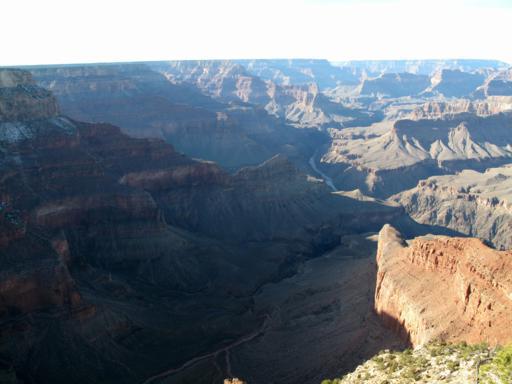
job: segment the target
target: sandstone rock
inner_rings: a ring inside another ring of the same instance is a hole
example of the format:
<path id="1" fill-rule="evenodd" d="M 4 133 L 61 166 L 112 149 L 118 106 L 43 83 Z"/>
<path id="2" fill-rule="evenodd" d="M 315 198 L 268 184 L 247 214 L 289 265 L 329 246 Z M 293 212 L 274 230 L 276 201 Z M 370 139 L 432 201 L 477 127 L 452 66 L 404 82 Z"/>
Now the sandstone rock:
<path id="1" fill-rule="evenodd" d="M 512 289 L 512 280 L 510 276 L 512 265 L 512 253 L 497 251 L 486 246 L 480 240 L 472 238 L 428 237 L 415 238 L 406 246 L 396 229 L 386 225 L 379 234 L 379 252 L 377 258 L 378 269 L 375 298 L 375 309 L 385 322 L 392 327 L 415 346 L 424 344 L 432 340 L 463 341 L 470 343 L 486 342 L 492 344 L 506 344 L 512 340 L 509 330 L 512 324 L 511 305 L 509 296 Z"/>

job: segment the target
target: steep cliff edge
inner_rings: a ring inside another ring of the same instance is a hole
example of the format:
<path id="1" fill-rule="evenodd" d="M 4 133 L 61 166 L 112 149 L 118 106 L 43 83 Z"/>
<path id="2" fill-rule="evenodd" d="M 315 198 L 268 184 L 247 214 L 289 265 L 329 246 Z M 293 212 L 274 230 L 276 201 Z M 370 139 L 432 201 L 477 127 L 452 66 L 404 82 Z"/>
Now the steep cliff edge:
<path id="1" fill-rule="evenodd" d="M 487 342 L 491 344 L 502 344 L 512 342 L 512 336 L 509 331 L 512 324 L 512 278 L 509 274 L 512 270 L 512 252 L 497 251 L 490 248 L 477 239 L 471 238 L 453 238 L 440 236 L 415 238 L 407 245 L 398 231 L 389 225 L 385 225 L 379 234 L 377 261 L 378 269 L 375 298 L 375 310 L 388 325 L 394 328 L 415 347 L 436 339 L 451 341 L 465 341 L 470 343 Z"/>

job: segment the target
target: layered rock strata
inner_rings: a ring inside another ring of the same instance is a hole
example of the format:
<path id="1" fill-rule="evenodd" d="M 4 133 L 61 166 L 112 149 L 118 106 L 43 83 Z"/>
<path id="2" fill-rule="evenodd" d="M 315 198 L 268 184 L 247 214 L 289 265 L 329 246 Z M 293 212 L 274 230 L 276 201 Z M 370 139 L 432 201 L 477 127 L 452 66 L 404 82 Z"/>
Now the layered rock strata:
<path id="1" fill-rule="evenodd" d="M 421 345 L 433 340 L 460 341 L 471 343 L 487 342 L 494 345 L 509 343 L 512 339 L 509 331 L 512 325 L 511 299 L 512 285 L 512 253 L 497 251 L 488 247 L 480 240 L 472 238 L 454 238 L 441 236 L 416 238 L 407 244 L 399 232 L 387 224 L 379 233 L 377 260 L 378 269 L 375 298 L 375 310 L 387 324 L 398 332 L 414 346 Z"/>

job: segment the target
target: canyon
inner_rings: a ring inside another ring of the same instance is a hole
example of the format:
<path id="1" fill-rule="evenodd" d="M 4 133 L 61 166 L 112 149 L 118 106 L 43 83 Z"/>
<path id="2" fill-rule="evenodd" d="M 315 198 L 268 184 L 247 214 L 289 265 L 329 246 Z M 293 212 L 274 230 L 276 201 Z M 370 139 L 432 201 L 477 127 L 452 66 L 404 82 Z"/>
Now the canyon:
<path id="1" fill-rule="evenodd" d="M 100 380 L 125 380 L 136 383 L 171 364 L 176 366 L 208 350 L 220 348 L 258 328 L 264 319 L 263 315 L 254 313 L 253 295 L 264 285 L 290 275 L 307 259 L 321 254 L 339 244 L 340 236 L 375 230 L 388 221 L 406 224 L 410 219 L 396 206 L 361 201 L 333 193 L 323 181 L 303 173 L 282 155 L 275 156 L 259 165 L 244 168 L 230 174 L 211 162 L 193 160 L 175 151 L 172 146 L 157 138 L 133 138 L 123 134 L 119 128 L 105 123 L 83 123 L 61 115 L 55 98 L 38 87 L 27 73 L 2 71 L 3 91 L 1 123 L 2 171 L 1 196 L 2 324 L 2 355 L 21 380 L 32 382 L 85 382 Z M 63 358 L 70 362 L 68 368 L 60 367 Z"/>
<path id="2" fill-rule="evenodd" d="M 501 344 L 511 342 L 509 307 L 511 283 L 509 182 L 512 178 L 512 101 L 510 68 L 500 61 L 462 60 L 333 62 L 312 59 L 263 60 L 204 60 L 62 65 L 0 68 L 0 373 L 15 383 L 216 383 L 233 376 L 251 383 L 319 383 L 325 378 L 342 376 L 382 350 L 401 350 L 435 341 Z"/>

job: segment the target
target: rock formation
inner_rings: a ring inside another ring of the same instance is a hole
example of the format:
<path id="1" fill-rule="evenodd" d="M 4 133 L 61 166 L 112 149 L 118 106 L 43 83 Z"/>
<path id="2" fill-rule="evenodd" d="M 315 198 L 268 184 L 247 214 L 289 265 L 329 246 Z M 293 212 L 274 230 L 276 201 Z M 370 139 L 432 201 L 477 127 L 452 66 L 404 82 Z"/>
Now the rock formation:
<path id="1" fill-rule="evenodd" d="M 430 119 L 440 119 L 453 118 L 459 114 L 472 114 L 484 117 L 504 112 L 508 112 L 512 110 L 512 100 L 500 100 L 489 98 L 484 101 L 480 100 L 472 101 L 468 99 L 457 99 L 453 101 L 433 101 L 427 102 L 414 110 L 410 117 L 415 120 Z"/>
<path id="2" fill-rule="evenodd" d="M 512 69 L 508 68 L 510 69 L 500 71 L 493 73 L 488 77 L 483 85 L 478 88 L 475 92 L 476 97 L 508 97 L 512 96 Z"/>
<path id="3" fill-rule="evenodd" d="M 459 70 L 454 70 L 444 69 L 437 72 L 431 79 L 432 85 L 425 91 L 428 92 L 438 93 L 446 97 L 466 97 L 475 92 L 478 87 L 482 85 L 485 79 L 485 75 L 482 73 L 475 73 L 463 72 Z"/>
<path id="4" fill-rule="evenodd" d="M 465 170 L 456 175 L 436 176 L 420 181 L 415 188 L 400 193 L 390 198 L 405 207 L 406 211 L 417 221 L 424 224 L 445 226 L 464 234 L 481 238 L 492 243 L 498 248 L 507 249 L 512 247 L 512 241 L 510 237 L 510 228 L 512 224 L 510 185 L 512 178 L 512 167 L 508 165 L 502 167 L 489 169 L 482 173 L 469 170 Z"/>
<path id="5" fill-rule="evenodd" d="M 502 113 L 485 117 L 481 117 L 474 114 L 461 114 L 437 120 L 402 120 L 379 123 L 368 127 L 339 130 L 330 130 L 332 143 L 322 158 L 322 165 L 324 169 L 342 189 L 349 190 L 359 188 L 365 193 L 380 196 L 387 196 L 412 187 L 421 179 L 438 174 L 452 173 L 465 169 L 483 169 L 508 162 L 512 154 L 509 147 L 512 143 L 507 128 L 512 122 L 510 113 Z"/>
<path id="6" fill-rule="evenodd" d="M 264 79 L 253 74 L 264 72 L 256 62 L 245 63 L 246 67 L 241 64 L 231 61 L 189 61 L 183 62 L 152 63 L 152 67 L 165 75 L 174 82 L 189 84 L 196 86 L 206 94 L 220 101 L 231 103 L 249 103 L 263 108 L 270 114 L 283 119 L 295 126 L 301 128 L 321 128 L 327 126 L 334 126 L 353 125 L 372 118 L 373 113 L 365 113 L 355 108 L 351 108 L 331 100 L 320 90 L 317 80 L 314 76 L 308 77 L 309 82 L 304 82 L 299 79 L 293 82 Z M 261 69 L 255 71 L 255 66 Z"/>
<path id="7" fill-rule="evenodd" d="M 500 247 L 509 247 L 508 164 L 512 156 L 510 100 L 507 92 L 508 72 L 497 62 L 420 62 L 354 63 L 341 69 L 323 60 L 242 60 L 238 61 L 196 61 L 29 67 L 29 71 L 0 68 L 0 377 L 31 383 L 153 382 L 218 381 L 238 375 L 254 382 L 271 377 L 287 383 L 314 381 L 341 366 L 347 371 L 384 346 L 403 345 L 388 329 L 384 331 L 373 309 L 373 233 L 388 221 L 408 234 L 426 233 L 423 226 L 411 220 L 408 213 L 437 233 L 451 229 L 483 238 Z M 508 326 L 508 254 L 489 249 L 476 239 L 446 238 L 418 238 L 408 246 L 397 232 L 386 226 L 381 233 L 376 307 L 384 320 L 416 345 L 434 337 L 450 340 L 509 340 L 501 330 Z M 482 174 L 468 170 L 445 180 L 429 176 L 451 174 L 467 168 L 480 171 L 492 165 L 501 167 Z M 301 355 L 313 339 L 331 337 L 310 348 L 317 356 Z M 414 190 L 381 200 L 418 184 Z"/>
<path id="8" fill-rule="evenodd" d="M 374 202 L 364 202 L 331 193 L 325 183 L 300 171 L 281 154 L 258 166 L 246 167 L 231 175 L 213 163 L 193 160 L 181 154 L 163 140 L 128 137 L 118 127 L 104 123 L 83 123 L 57 114 L 51 96 L 31 99 L 35 92 L 47 95 L 30 80 L 29 74 L 14 71 L 10 75 L 2 71 L 2 89 L 15 88 L 20 100 L 31 100 L 13 105 L 6 102 L 10 109 L 0 124 L 0 261 L 1 265 L 0 294 L 0 343 L 2 358 L 21 380 L 33 382 L 82 383 L 105 381 L 141 382 L 170 367 L 177 367 L 202 354 L 217 350 L 261 327 L 262 317 L 253 312 L 252 294 L 265 284 L 293 274 L 302 262 L 339 244 L 340 235 L 376 230 L 385 221 L 400 221 L 404 218 L 403 209 Z M 213 365 L 207 372 L 218 372 Z"/>
<path id="9" fill-rule="evenodd" d="M 321 90 L 335 87 L 340 84 L 349 85 L 357 85 L 363 72 L 358 69 L 347 67 L 341 67 L 326 60 L 316 59 L 297 59 L 287 60 L 281 59 L 268 60 L 260 59 L 258 60 L 237 60 L 236 62 L 244 66 L 252 74 L 280 85 L 306 85 L 312 83 L 316 83 Z"/>
<path id="10" fill-rule="evenodd" d="M 269 115 L 263 108 L 249 105 L 230 105 L 214 100 L 189 83 L 175 84 L 145 64 L 105 64 L 95 65 L 44 67 L 31 68 L 31 72 L 40 86 L 47 88 L 55 94 L 63 114 L 77 120 L 93 122 L 108 122 L 121 127 L 124 132 L 136 137 L 150 137 L 161 138 L 173 144 L 176 149 L 192 157 L 215 161 L 228 168 L 236 168 L 246 165 L 257 164 L 281 152 L 292 158 L 308 159 L 308 154 L 314 150 L 310 147 L 322 139 L 314 132 L 301 132 L 287 125 L 281 120 Z"/>
<path id="11" fill-rule="evenodd" d="M 29 75 L 26 71 L 5 69 L 0 69 L 0 123 L 9 121 L 32 120 L 55 117 L 58 112 L 56 101 L 52 94 L 46 90 L 35 86 Z"/>
<path id="12" fill-rule="evenodd" d="M 512 282 L 510 275 L 512 268 L 512 253 L 497 251 L 488 247 L 480 240 L 472 238 L 430 237 L 419 237 L 407 244 L 393 227 L 385 225 L 379 234 L 377 261 L 378 268 L 375 298 L 375 310 L 387 324 L 398 332 L 414 346 L 421 345 L 433 340 L 460 341 L 471 343 L 486 342 L 492 344 L 505 344 L 512 341 L 512 336 L 509 331 L 512 324 L 511 300 Z"/>
<path id="13" fill-rule="evenodd" d="M 430 78 L 425 75 L 417 75 L 409 73 L 385 73 L 376 78 L 370 78 L 363 81 L 360 87 L 360 95 L 369 95 L 383 97 L 390 97 L 413 96 L 418 94 L 425 90 L 430 84 Z"/>

